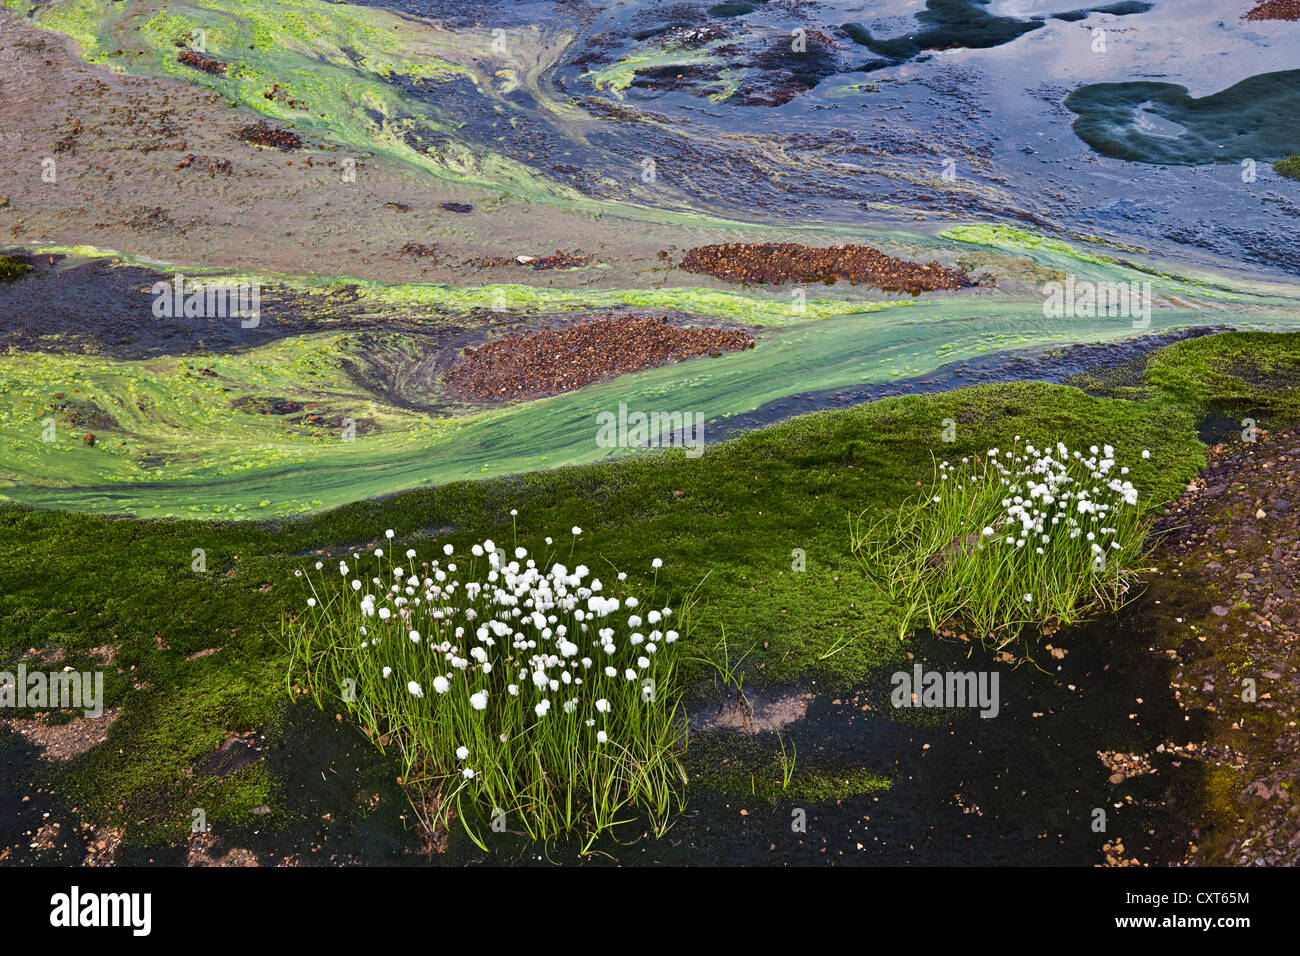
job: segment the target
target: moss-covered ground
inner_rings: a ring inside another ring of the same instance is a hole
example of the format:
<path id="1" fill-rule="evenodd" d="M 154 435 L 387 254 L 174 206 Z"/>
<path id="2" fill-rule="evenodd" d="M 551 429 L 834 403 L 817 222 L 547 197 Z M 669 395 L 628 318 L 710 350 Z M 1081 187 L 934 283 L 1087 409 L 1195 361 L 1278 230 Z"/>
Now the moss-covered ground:
<path id="1" fill-rule="evenodd" d="M 229 734 L 259 730 L 272 735 L 291 718 L 277 621 L 303 600 L 291 571 L 317 555 L 342 553 L 373 542 L 389 527 L 403 544 L 436 539 L 464 546 L 485 536 L 508 540 L 511 509 L 517 509 L 521 537 L 532 539 L 582 526 L 587 561 L 638 566 L 654 555 L 664 559 L 663 579 L 680 594 L 698 585 L 703 608 L 694 654 L 714 658 L 723 634 L 733 654 L 747 653 L 742 668 L 748 686 L 814 683 L 821 689 L 847 688 L 906 652 L 895 636 L 894 609 L 866 587 L 848 555 L 848 514 L 892 506 L 914 491 L 935 457 L 961 456 L 1023 436 L 1034 441 L 1111 442 L 1133 467 L 1133 481 L 1156 501 L 1172 498 L 1204 464 L 1197 417 L 1229 398 L 1234 409 L 1254 409 L 1263 428 L 1295 415 L 1295 402 L 1272 383 L 1300 369 L 1300 335 L 1238 334 L 1187 340 L 1154 356 L 1139 400 L 1091 397 L 1073 388 L 1035 384 L 987 386 L 922 397 L 904 397 L 798 418 L 712 448 L 696 461 L 675 452 L 486 481 L 452 483 L 293 520 L 262 522 L 141 521 L 8 506 L 0 511 L 0 650 L 10 670 L 25 651 L 62 648 L 71 667 L 94 667 L 93 648 L 117 648 L 107 679 L 108 705 L 122 707 L 107 742 L 64 764 L 41 765 L 39 780 L 63 794 L 88 819 L 122 827 L 129 845 L 182 838 L 188 831 L 191 807 L 204 805 L 210 821 L 247 821 L 253 807 L 277 805 L 296 784 L 263 760 L 228 776 L 194 774 Z M 793 785 L 810 799 L 871 790 L 885 782 L 862 768 L 825 767 L 801 755 Z M 747 789 L 779 787 L 781 774 L 774 738 L 701 785 Z M 945 418 L 956 421 L 956 443 L 941 442 Z M 709 667 L 696 664 L 688 679 L 707 681 Z M 260 823 L 274 832 L 273 814 Z"/>

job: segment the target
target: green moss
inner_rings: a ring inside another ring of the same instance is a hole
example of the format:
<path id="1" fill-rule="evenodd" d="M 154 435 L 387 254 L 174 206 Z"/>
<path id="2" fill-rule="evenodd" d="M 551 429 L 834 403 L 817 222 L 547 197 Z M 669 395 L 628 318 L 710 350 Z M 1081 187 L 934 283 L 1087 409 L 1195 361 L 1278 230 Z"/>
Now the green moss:
<path id="1" fill-rule="evenodd" d="M 1294 180 L 1300 180 L 1300 153 L 1278 161 L 1273 165 L 1274 171 L 1281 175 Z"/>
<path id="2" fill-rule="evenodd" d="M 1300 336 L 1290 333 L 1254 333 L 1236 332 L 1187 340 L 1153 354 L 1146 370 L 1146 381 L 1171 399 L 1203 416 L 1214 411 L 1238 413 L 1256 418 L 1260 427 L 1271 428 L 1300 419 Z"/>
<path id="3" fill-rule="evenodd" d="M 32 266 L 16 256 L 0 255 L 0 282 L 9 282 L 14 281 L 26 275 L 32 271 Z"/>

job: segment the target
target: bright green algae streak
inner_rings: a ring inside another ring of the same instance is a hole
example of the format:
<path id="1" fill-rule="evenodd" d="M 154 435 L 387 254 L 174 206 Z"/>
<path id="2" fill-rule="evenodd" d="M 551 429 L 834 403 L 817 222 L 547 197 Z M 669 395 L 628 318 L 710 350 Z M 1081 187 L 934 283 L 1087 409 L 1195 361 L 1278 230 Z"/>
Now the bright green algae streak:
<path id="1" fill-rule="evenodd" d="M 169 75 L 213 88 L 232 101 L 305 130 L 313 130 L 452 179 L 511 188 L 521 193 L 577 196 L 499 154 L 468 147 L 450 135 L 437 160 L 404 144 L 403 135 L 416 128 L 455 133 L 434 111 L 411 100 L 385 80 L 396 77 L 435 83 L 463 78 L 486 90 L 492 80 L 467 64 L 488 51 L 491 33 L 419 31 L 423 42 L 410 48 L 415 31 L 401 29 L 403 21 L 381 10 L 326 3 L 319 0 L 282 0 L 276 3 L 212 0 L 171 3 L 158 12 L 155 4 L 115 3 L 110 0 L 63 0 L 38 10 L 34 19 L 38 26 L 68 34 L 80 43 L 85 58 L 135 73 Z M 205 53 L 229 64 L 225 76 L 203 74 L 178 62 L 176 41 L 187 43 L 200 34 Z M 283 96 L 272 100 L 262 95 L 278 83 Z M 19 0 L 6 0 L 11 7 L 25 11 L 30 5 Z M 288 104 L 292 99 L 307 108 L 297 110 Z"/>
<path id="2" fill-rule="evenodd" d="M 379 434 L 359 434 L 356 441 L 261 436 L 251 430 L 271 425 L 236 423 L 236 417 L 261 418 L 230 410 L 225 393 L 195 395 L 157 372 L 157 362 L 103 364 L 91 371 L 80 357 L 40 357 L 34 361 L 43 377 L 34 382 L 4 381 L 6 393 L 31 393 L 9 410 L 2 429 L 8 451 L 7 473 L 21 482 L 3 490 L 13 500 L 40 506 L 112 513 L 253 516 L 320 509 L 417 486 L 589 462 L 636 452 L 596 446 L 597 414 L 624 405 L 641 412 L 693 412 L 709 420 L 738 414 L 793 393 L 887 380 L 930 371 L 942 364 L 992 350 L 1078 340 L 1115 340 L 1133 334 L 1129 322 L 1110 318 L 1045 320 L 1040 305 L 976 301 L 923 304 L 907 309 L 835 318 L 772 332 L 753 349 L 632 374 L 566 394 L 453 419 L 423 420 L 418 414 L 384 406 L 331 378 L 322 356 L 332 345 L 328 338 L 277 344 L 278 365 L 261 352 L 195 361 L 229 375 L 272 383 L 272 394 L 304 395 L 291 380 L 309 370 L 323 373 L 309 383 L 334 411 L 360 419 L 370 413 L 381 423 Z M 115 393 L 146 398 L 160 409 L 134 425 L 147 434 L 107 435 L 103 447 L 89 447 L 64 428 L 55 444 L 41 443 L 39 406 L 57 390 L 88 396 Z M 133 457 L 155 442 L 192 450 L 198 459 L 163 466 L 181 474 L 170 480 L 152 480 Z M 1203 312 L 1157 309 L 1151 330 L 1205 322 Z M 1271 325 L 1300 329 L 1300 314 L 1278 314 Z"/>

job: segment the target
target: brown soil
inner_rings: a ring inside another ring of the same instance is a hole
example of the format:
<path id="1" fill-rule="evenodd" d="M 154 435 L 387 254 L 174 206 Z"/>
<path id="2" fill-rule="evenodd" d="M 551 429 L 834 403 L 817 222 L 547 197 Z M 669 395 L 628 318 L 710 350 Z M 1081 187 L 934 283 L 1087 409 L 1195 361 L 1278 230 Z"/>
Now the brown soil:
<path id="1" fill-rule="evenodd" d="M 1256 21 L 1269 20 L 1295 21 L 1300 20 L 1300 0 L 1266 0 L 1246 14 L 1244 19 Z"/>
<path id="2" fill-rule="evenodd" d="M 245 848 L 224 846 L 211 832 L 192 835 L 189 841 L 185 865 L 193 867 L 256 867 L 260 865 L 256 854 Z"/>
<path id="3" fill-rule="evenodd" d="M 1186 862 L 1204 865 L 1294 865 L 1300 861 L 1300 820 L 1296 814 L 1296 788 L 1300 780 L 1300 653 L 1300 507 L 1300 429 L 1292 428 L 1272 436 L 1261 430 L 1256 442 L 1213 447 L 1209 466 L 1161 520 L 1167 532 L 1160 549 L 1172 576 L 1201 598 L 1201 608 L 1180 616 L 1187 635 L 1180 645 L 1165 650 L 1178 667 L 1173 687 L 1185 712 L 1207 716 L 1212 731 L 1206 743 L 1189 745 L 1177 758 L 1201 760 L 1206 776 L 1205 792 L 1193 795 L 1198 802 L 1208 800 L 1212 817 L 1192 831 Z M 1254 682 L 1254 700 L 1249 698 L 1247 680 Z"/>
<path id="4" fill-rule="evenodd" d="M 871 247 L 847 245 L 819 249 L 793 243 L 729 243 L 692 248 L 681 262 L 681 267 L 692 272 L 709 274 L 729 281 L 747 284 L 783 284 L 795 282 L 823 282 L 830 284 L 841 278 L 855 284 L 868 284 L 886 291 L 905 291 L 913 294 L 940 289 L 958 289 L 976 285 L 975 281 L 962 272 L 944 267 L 936 261 L 925 265 L 889 256 Z"/>
<path id="5" fill-rule="evenodd" d="M 385 282 L 421 281 L 468 285 L 517 280 L 520 252 L 566 248 L 581 234 L 584 251 L 609 267 L 596 276 L 582 270 L 554 270 L 546 274 L 550 286 L 625 288 L 663 277 L 655 250 L 719 241 L 724 231 L 629 221 L 618 216 L 564 212 L 480 186 L 415 173 L 410 167 L 320 138 L 291 155 L 239 141 L 236 132 L 261 118 L 251 110 L 231 108 L 218 93 L 181 79 L 132 76 L 80 60 L 75 41 L 37 28 L 0 4 L 0 141 L 0 241 L 7 245 L 86 244 L 169 262 L 182 271 L 198 266 L 284 274 L 339 272 Z M 398 254 L 404 242 L 427 243 L 436 234 L 442 255 L 435 259 Z M 33 174 L 50 155 L 58 158 L 58 188 Z M 143 221 L 137 211 L 161 206 L 177 229 L 170 231 L 161 217 Z M 344 158 L 356 160 L 354 181 L 342 182 Z M 397 215 L 383 205 L 394 200 L 411 206 L 410 215 Z M 477 262 L 492 256 L 509 260 L 498 269 L 483 269 Z M 263 95 L 287 103 L 273 85 Z M 207 157 L 221 157 L 214 177 Z M 416 39 L 429 27 L 408 25 Z M 85 327 L 79 322 L 62 323 L 65 330 Z M 202 124 L 184 121 L 202 115 Z"/>
<path id="6" fill-rule="evenodd" d="M 27 738 L 30 742 L 43 749 L 45 758 L 57 761 L 68 760 L 107 740 L 109 730 L 119 714 L 119 707 L 106 708 L 99 717 L 78 716 L 64 723 L 51 725 L 39 718 L 5 720 L 3 724 Z"/>
<path id="7" fill-rule="evenodd" d="M 535 398 L 564 392 L 624 373 L 662 366 L 692 357 L 753 347 L 753 339 L 740 328 L 674 327 L 663 317 L 604 318 L 557 329 L 507 335 L 476 349 L 466 349 L 462 360 L 445 374 L 444 381 L 453 397 L 481 401 L 503 401 Z"/>

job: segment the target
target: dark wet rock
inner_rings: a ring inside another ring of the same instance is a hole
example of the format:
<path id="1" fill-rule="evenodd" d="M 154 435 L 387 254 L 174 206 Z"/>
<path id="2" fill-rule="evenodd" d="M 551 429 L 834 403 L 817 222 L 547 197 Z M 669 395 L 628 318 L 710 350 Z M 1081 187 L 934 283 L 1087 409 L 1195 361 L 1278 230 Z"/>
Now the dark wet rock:
<path id="1" fill-rule="evenodd" d="M 1292 155 L 1300 136 L 1300 70 L 1255 75 L 1217 92 L 1197 97 L 1179 84 L 1145 81 L 1091 84 L 1079 87 L 1065 99 L 1065 106 L 1080 115 L 1073 126 L 1077 135 L 1097 151 L 1110 157 L 1151 164 L 1194 165 L 1209 163 L 1237 163 L 1244 159 L 1273 162 Z M 1146 114 L 1183 129 L 1177 136 L 1151 132 L 1140 125 L 1139 114 Z"/>
<path id="2" fill-rule="evenodd" d="M 199 776 L 209 776 L 224 777 L 229 776 L 257 762 L 261 756 L 261 752 L 255 741 L 255 734 L 233 735 L 225 740 L 219 747 L 200 764 L 196 771 Z"/>

